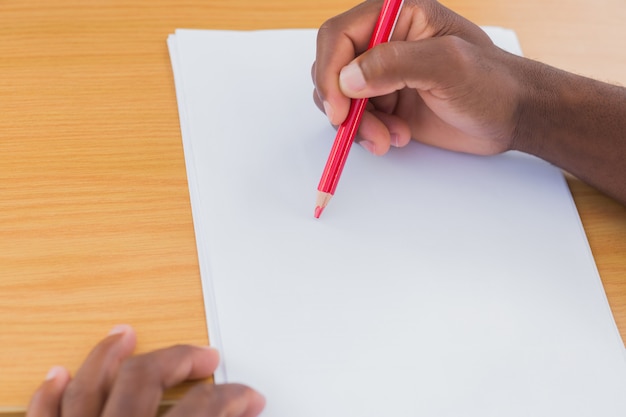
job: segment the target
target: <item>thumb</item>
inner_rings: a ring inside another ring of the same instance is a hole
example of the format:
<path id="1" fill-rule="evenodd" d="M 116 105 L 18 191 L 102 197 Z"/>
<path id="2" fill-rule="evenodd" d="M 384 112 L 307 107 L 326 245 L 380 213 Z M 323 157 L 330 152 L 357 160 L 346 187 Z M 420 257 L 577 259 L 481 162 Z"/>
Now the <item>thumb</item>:
<path id="1" fill-rule="evenodd" d="M 459 82 L 459 77 L 466 73 L 473 59 L 472 45 L 458 37 L 452 36 L 440 37 L 414 41 L 395 41 L 382 44 L 365 52 L 351 62 L 340 71 L 339 84 L 343 94 L 351 98 L 367 98 L 381 96 L 395 92 L 407 87 L 422 90 L 429 90 L 453 85 Z"/>

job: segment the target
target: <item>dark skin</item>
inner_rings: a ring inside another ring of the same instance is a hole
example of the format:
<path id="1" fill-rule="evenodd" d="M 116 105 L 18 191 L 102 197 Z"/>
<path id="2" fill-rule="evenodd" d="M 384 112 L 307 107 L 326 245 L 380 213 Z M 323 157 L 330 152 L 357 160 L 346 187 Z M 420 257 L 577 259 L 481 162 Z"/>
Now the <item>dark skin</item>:
<path id="1" fill-rule="evenodd" d="M 34 394 L 28 409 L 27 417 L 79 417 L 118 416 L 155 417 L 164 390 L 186 381 L 201 380 L 211 376 L 219 361 L 219 354 L 211 348 L 182 345 L 167 348 L 140 355 L 132 356 L 136 342 L 136 335 L 130 326 L 117 326 L 112 333 L 95 346 L 72 379 L 67 370 L 61 367 L 52 368 L 47 378 Z M 265 404 L 264 398 L 251 388 L 238 384 L 215 385 L 207 382 L 197 382 L 180 401 L 164 415 L 168 417 L 186 416 L 253 417 L 259 415 Z"/>
<path id="2" fill-rule="evenodd" d="M 412 139 L 451 150 L 483 155 L 519 150 L 538 156 L 566 170 L 625 204 L 626 196 L 626 89 L 565 72 L 538 62 L 512 55 L 497 48 L 480 28 L 432 0 L 406 0 L 391 42 L 365 51 L 383 1 L 372 0 L 326 22 L 319 30 L 317 56 L 312 71 L 315 86 L 314 99 L 333 125 L 339 125 L 348 113 L 350 98 L 373 97 L 359 129 L 359 142 L 375 155 L 384 155 L 391 146 L 405 147 Z M 132 357 L 136 341 L 135 333 L 127 326 L 122 326 L 95 347 L 72 380 L 65 368 L 55 367 L 33 396 L 27 417 L 155 416 L 164 390 L 185 381 L 209 378 L 217 365 L 220 356 L 212 349 L 189 346 L 176 346 Z M 166 416 L 255 417 L 263 408 L 266 400 L 255 391 L 239 384 L 216 385 L 199 382 L 168 412 Z"/>
<path id="3" fill-rule="evenodd" d="M 479 27 L 432 0 L 406 0 L 391 42 L 366 51 L 367 44 L 382 4 L 380 0 L 365 2 L 325 23 L 318 33 L 317 56 L 312 71 L 315 86 L 314 99 L 333 125 L 339 125 L 347 115 L 350 98 L 374 97 L 362 121 L 358 141 L 375 155 L 384 155 L 391 146 L 405 146 L 412 139 L 450 150 L 482 155 L 491 155 L 510 150 L 518 150 L 533 154 L 554 164 L 626 204 L 626 89 L 559 70 L 541 63 L 507 53 L 494 45 Z"/>

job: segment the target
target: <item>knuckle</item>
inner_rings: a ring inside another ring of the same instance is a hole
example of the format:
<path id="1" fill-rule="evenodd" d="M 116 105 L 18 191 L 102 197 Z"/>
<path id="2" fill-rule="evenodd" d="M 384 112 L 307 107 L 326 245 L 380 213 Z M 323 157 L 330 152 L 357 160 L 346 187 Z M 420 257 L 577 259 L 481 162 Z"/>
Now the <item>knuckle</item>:
<path id="1" fill-rule="evenodd" d="M 366 82 L 369 82 L 378 78 L 382 75 L 387 74 L 390 69 L 390 64 L 393 60 L 394 53 L 391 48 L 387 47 L 390 46 L 386 44 L 370 50 L 362 57 L 360 64 Z"/>
<path id="2" fill-rule="evenodd" d="M 169 366 L 173 363 L 177 363 L 183 358 L 189 355 L 192 348 L 191 346 L 179 344 L 166 348 L 150 352 L 127 358 L 120 364 L 119 369 L 115 378 L 116 382 L 126 386 L 139 386 L 164 390 L 172 383 L 172 378 L 177 378 L 171 375 L 172 371 Z"/>
<path id="3" fill-rule="evenodd" d="M 80 414 L 80 410 L 83 410 L 90 405 L 85 400 L 86 398 L 95 399 L 101 395 L 101 389 L 94 385 L 90 384 L 81 384 L 76 381 L 72 381 L 63 392 L 61 400 L 61 408 L 69 413 Z"/>
<path id="4" fill-rule="evenodd" d="M 194 348 L 192 346 L 183 344 L 177 344 L 164 349 L 169 351 L 169 353 L 168 357 L 175 358 L 182 358 L 187 356 L 192 352 Z"/>
<path id="5" fill-rule="evenodd" d="M 318 31 L 317 37 L 318 43 L 327 39 L 328 38 L 334 38 L 340 31 L 342 18 L 342 14 L 331 18 L 325 21 L 320 27 Z"/>
<path id="6" fill-rule="evenodd" d="M 387 84 L 392 83 L 396 84 L 403 79 L 402 75 L 406 70 L 406 63 L 411 61 L 410 52 L 404 48 L 405 43 L 391 42 L 380 45 L 366 52 L 362 57 L 360 64 L 364 79 L 369 86 L 376 88 L 380 83 Z"/>
<path id="7" fill-rule="evenodd" d="M 147 355 L 139 355 L 127 359 L 121 364 L 117 378 L 117 379 L 127 381 L 135 381 L 142 384 L 160 384 L 158 377 L 158 365 L 151 361 Z"/>
<path id="8" fill-rule="evenodd" d="M 473 52 L 470 44 L 461 38 L 454 36 L 446 36 L 442 38 L 441 45 L 443 56 L 455 67 L 461 70 L 468 69 L 475 61 Z"/>

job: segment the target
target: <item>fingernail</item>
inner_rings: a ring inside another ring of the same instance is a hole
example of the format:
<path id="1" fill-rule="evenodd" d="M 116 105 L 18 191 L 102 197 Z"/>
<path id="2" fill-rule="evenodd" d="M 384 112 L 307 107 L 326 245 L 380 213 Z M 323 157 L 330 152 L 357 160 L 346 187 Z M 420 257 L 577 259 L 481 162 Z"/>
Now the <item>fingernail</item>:
<path id="1" fill-rule="evenodd" d="M 334 111 L 332 107 L 329 102 L 325 101 L 323 103 L 324 110 L 327 117 L 331 122 L 333 121 Z"/>
<path id="2" fill-rule="evenodd" d="M 47 381 L 54 380 L 64 369 L 63 367 L 59 366 L 53 366 L 48 372 L 45 379 Z"/>
<path id="3" fill-rule="evenodd" d="M 117 325 L 112 328 L 109 333 L 109 336 L 118 334 L 122 334 L 127 332 L 132 328 L 128 325 L 124 324 L 119 324 L 121 325 Z"/>
<path id="4" fill-rule="evenodd" d="M 358 143 L 369 152 L 375 155 L 375 144 L 369 141 L 365 140 L 362 141 Z"/>
<path id="5" fill-rule="evenodd" d="M 399 141 L 400 139 L 398 134 L 392 133 L 390 137 L 391 143 L 392 146 L 397 147 L 399 146 Z"/>
<path id="6" fill-rule="evenodd" d="M 366 82 L 362 71 L 360 67 L 357 63 L 353 62 L 343 68 L 340 73 L 340 85 L 343 91 L 352 92 L 357 92 L 362 90 L 366 87 Z"/>

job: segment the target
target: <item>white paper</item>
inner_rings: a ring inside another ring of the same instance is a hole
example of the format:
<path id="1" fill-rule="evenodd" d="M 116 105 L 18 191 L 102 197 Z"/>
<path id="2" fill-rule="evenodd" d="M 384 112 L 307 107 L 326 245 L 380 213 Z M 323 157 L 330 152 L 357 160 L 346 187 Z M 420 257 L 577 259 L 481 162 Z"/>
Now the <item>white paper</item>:
<path id="1" fill-rule="evenodd" d="M 626 366 L 621 339 L 614 322 L 571 195 L 559 170 L 536 158 L 513 152 L 493 157 L 480 157 L 443 151 L 415 143 L 375 158 L 356 145 L 351 152 L 336 194 L 320 220 L 313 219 L 316 187 L 336 132 L 313 104 L 310 68 L 315 52 L 315 30 L 292 30 L 246 32 L 179 30 L 169 40 L 177 92 L 210 339 L 222 352 L 223 362 L 216 374 L 216 382 L 245 382 L 267 396 L 266 417 L 425 416 L 531 416 L 606 417 L 626 415 Z M 514 32 L 490 27 L 489 32 L 501 46 L 521 54 Z"/>

